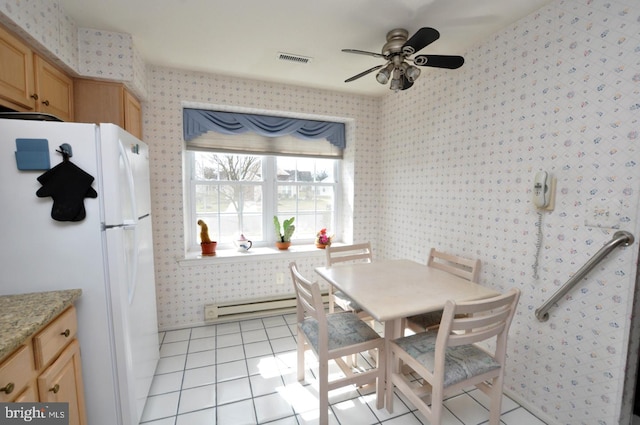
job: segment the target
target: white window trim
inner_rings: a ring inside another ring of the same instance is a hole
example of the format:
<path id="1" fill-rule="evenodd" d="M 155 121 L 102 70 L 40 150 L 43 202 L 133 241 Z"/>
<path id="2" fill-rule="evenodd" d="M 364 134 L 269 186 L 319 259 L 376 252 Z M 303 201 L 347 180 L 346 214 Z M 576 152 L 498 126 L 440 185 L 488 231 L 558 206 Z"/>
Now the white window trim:
<path id="1" fill-rule="evenodd" d="M 276 156 L 270 155 L 264 155 L 263 168 L 264 181 L 262 182 L 263 192 L 263 226 L 265 240 L 255 244 L 255 248 L 274 247 L 276 239 L 275 229 L 273 225 L 273 213 L 276 209 L 275 205 L 278 183 L 275 173 L 276 167 Z M 197 234 L 198 230 L 196 212 L 194 207 L 195 203 L 195 182 L 192 178 L 195 164 L 195 160 L 191 150 L 185 150 L 185 182 L 184 186 L 188 193 L 184 207 L 186 211 L 185 217 L 188 217 L 185 224 L 185 243 L 188 256 L 200 253 L 200 247 L 197 241 Z M 330 186 L 334 187 L 335 208 L 333 221 L 336 225 L 331 230 L 333 234 L 340 235 L 343 192 L 341 181 L 342 165 L 342 159 L 335 159 L 335 167 L 334 171 L 335 183 L 318 184 L 314 186 Z M 215 251 L 229 251 L 224 255 L 228 256 L 236 250 L 232 242 L 218 243 Z M 293 238 L 296 245 L 315 245 L 315 239 L 297 239 Z M 286 182 L 289 185 L 308 184 L 299 182 Z M 238 251 L 239 256 L 245 255 Z M 224 154 L 227 152 L 215 152 Z M 340 242 L 336 237 L 335 241 Z"/>

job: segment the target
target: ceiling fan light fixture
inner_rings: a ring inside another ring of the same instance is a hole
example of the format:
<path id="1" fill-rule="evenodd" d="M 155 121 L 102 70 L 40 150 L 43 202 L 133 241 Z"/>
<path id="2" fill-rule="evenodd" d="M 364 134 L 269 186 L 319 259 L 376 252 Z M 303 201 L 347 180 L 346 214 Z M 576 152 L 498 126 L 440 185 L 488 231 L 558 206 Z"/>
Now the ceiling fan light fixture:
<path id="1" fill-rule="evenodd" d="M 390 90 L 392 90 L 395 92 L 397 92 L 401 87 L 401 83 L 400 79 L 396 79 L 394 78 L 391 82 L 390 86 Z"/>
<path id="2" fill-rule="evenodd" d="M 381 84 L 387 84 L 388 81 L 391 76 L 391 72 L 393 68 L 393 64 L 389 63 L 388 65 L 383 68 L 378 72 L 376 76 L 376 80 Z"/>
<path id="3" fill-rule="evenodd" d="M 409 82 L 414 82 L 420 76 L 421 70 L 415 66 L 411 65 L 406 69 L 405 74 Z"/>

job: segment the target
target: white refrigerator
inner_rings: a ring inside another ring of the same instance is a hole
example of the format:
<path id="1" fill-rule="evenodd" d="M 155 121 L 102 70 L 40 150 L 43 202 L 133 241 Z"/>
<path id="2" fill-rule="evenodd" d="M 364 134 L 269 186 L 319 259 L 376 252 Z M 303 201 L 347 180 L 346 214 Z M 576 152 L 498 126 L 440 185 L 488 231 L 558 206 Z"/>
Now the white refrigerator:
<path id="1" fill-rule="evenodd" d="M 4 242 L 0 258 L 0 295 L 77 288 L 82 289 L 82 295 L 76 304 L 77 310 L 87 417 L 89 425 L 130 425 L 139 423 L 159 357 L 150 202 L 149 153 L 147 145 L 115 125 L 9 120 L 0 118 L 0 194 L 3 198 L 0 209 L 0 232 Z M 78 205 L 77 190 L 84 190 L 78 182 L 55 178 L 38 180 L 46 171 L 43 166 L 48 155 L 51 169 L 63 162 L 60 146 L 71 147 L 70 162 L 95 178 L 90 187 L 98 193 L 87 190 L 86 197 L 80 196 L 84 212 L 68 214 L 68 204 Z M 45 194 L 39 198 L 35 193 L 46 186 Z"/>

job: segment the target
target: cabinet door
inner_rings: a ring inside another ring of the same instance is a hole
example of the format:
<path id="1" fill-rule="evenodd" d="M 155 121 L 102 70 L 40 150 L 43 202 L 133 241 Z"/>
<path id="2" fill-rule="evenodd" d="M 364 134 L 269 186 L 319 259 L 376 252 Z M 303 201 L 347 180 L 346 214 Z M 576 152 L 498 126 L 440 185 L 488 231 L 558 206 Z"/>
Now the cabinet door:
<path id="1" fill-rule="evenodd" d="M 81 372 L 81 361 L 79 344 L 77 340 L 73 340 L 53 364 L 42 373 L 37 379 L 39 396 L 41 402 L 69 402 L 69 425 L 86 425 L 86 416 L 84 404 L 83 386 Z"/>
<path id="2" fill-rule="evenodd" d="M 34 402 L 38 402 L 37 391 L 36 393 L 35 385 L 27 387 L 14 401 L 14 402 L 19 403 Z"/>
<path id="3" fill-rule="evenodd" d="M 142 141 L 142 118 L 141 105 L 135 97 L 126 90 L 124 92 L 124 114 L 125 118 L 124 129 Z"/>
<path id="4" fill-rule="evenodd" d="M 31 111 L 35 110 L 35 96 L 33 74 L 33 55 L 28 46 L 24 44 L 1 27 L 0 28 L 0 104 L 13 109 L 18 109 L 22 111 Z"/>
<path id="5" fill-rule="evenodd" d="M 64 121 L 73 121 L 73 80 L 65 74 L 43 59 L 34 54 L 36 92 L 38 95 L 38 99 L 36 103 L 36 111 L 53 114 Z"/>
<path id="6" fill-rule="evenodd" d="M 30 344 L 26 344 L 19 348 L 0 364 L 0 402 L 10 402 L 21 392 L 28 386 L 33 379 L 35 370 L 33 364 L 33 354 Z"/>
<path id="7" fill-rule="evenodd" d="M 76 122 L 95 123 L 112 123 L 124 128 L 124 90 L 121 85 L 109 82 L 81 79 L 76 79 L 74 83 L 74 96 L 75 118 Z"/>

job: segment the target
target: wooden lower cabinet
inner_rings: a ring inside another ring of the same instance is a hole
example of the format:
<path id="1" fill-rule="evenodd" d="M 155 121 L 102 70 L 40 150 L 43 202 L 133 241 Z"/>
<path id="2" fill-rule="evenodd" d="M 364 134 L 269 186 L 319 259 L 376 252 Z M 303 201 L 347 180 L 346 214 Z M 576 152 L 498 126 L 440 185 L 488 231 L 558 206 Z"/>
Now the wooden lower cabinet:
<path id="1" fill-rule="evenodd" d="M 18 395 L 18 397 L 13 401 L 18 403 L 27 402 L 37 402 L 39 401 L 36 387 L 34 384 L 33 386 L 29 386 L 28 388 Z"/>
<path id="2" fill-rule="evenodd" d="M 4 359 L 0 364 L 0 402 L 69 402 L 69 425 L 87 425 L 84 397 L 84 390 L 81 366 L 80 344 L 76 338 L 77 326 L 75 309 L 72 305 L 50 322 L 40 331 Z"/>
<path id="3" fill-rule="evenodd" d="M 69 402 L 69 425 L 75 425 L 86 424 L 86 415 L 84 409 L 84 396 L 82 379 L 81 374 L 81 368 L 80 347 L 78 341 L 74 339 L 64 350 L 52 365 L 47 368 L 37 379 L 40 402 Z"/>

